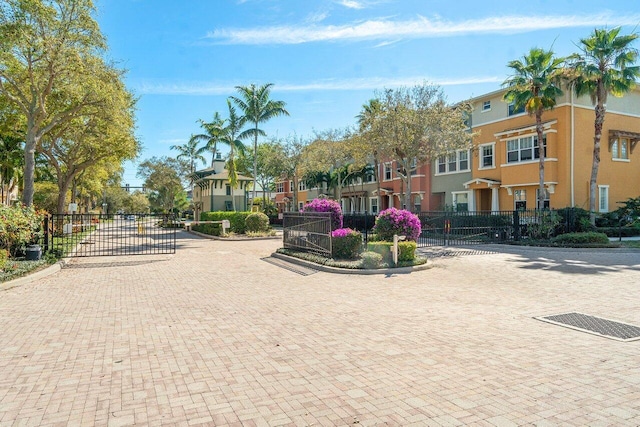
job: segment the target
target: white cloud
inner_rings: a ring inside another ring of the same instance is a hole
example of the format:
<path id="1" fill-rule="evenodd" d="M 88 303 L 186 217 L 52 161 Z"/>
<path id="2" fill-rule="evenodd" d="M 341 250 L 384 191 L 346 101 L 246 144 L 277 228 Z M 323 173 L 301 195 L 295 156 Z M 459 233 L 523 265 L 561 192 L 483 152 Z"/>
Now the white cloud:
<path id="1" fill-rule="evenodd" d="M 351 0 L 340 0 L 336 2 L 338 3 L 345 7 L 353 9 L 362 9 L 365 7 L 363 3 L 359 1 Z"/>
<path id="2" fill-rule="evenodd" d="M 452 86 L 488 83 L 501 83 L 505 77 L 489 76 L 468 77 L 448 79 L 428 78 L 421 75 L 401 78 L 377 78 L 328 79 L 305 83 L 294 83 L 276 82 L 273 88 L 273 92 L 327 91 L 370 90 L 418 85 L 424 82 L 441 86 Z M 197 82 L 175 84 L 142 84 L 137 89 L 137 93 L 149 95 L 199 95 L 203 96 L 218 95 L 230 95 L 234 93 L 237 83 L 221 84 Z"/>
<path id="3" fill-rule="evenodd" d="M 256 45 L 265 44 L 297 44 L 313 42 L 334 41 L 383 40 L 401 38 L 428 38 L 491 33 L 510 34 L 549 29 L 602 26 L 635 25 L 640 21 L 640 14 L 631 14 L 623 15 L 608 12 L 598 14 L 578 15 L 519 16 L 519 15 L 492 17 L 461 21 L 450 21 L 439 18 L 428 18 L 419 16 L 412 20 L 396 21 L 385 19 L 364 21 L 346 25 L 277 26 L 245 29 L 219 29 L 208 33 L 206 37 L 219 43 Z"/>

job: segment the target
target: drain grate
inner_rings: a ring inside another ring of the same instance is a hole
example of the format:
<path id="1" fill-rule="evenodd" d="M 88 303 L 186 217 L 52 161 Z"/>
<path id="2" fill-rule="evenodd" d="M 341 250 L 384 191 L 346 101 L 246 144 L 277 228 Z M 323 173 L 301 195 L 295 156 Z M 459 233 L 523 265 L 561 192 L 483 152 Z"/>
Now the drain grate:
<path id="1" fill-rule="evenodd" d="M 640 339 L 640 327 L 627 324 L 598 317 L 573 312 L 564 314 L 542 317 L 536 317 L 536 319 L 557 325 L 617 340 L 626 342 Z"/>
<path id="2" fill-rule="evenodd" d="M 272 257 L 266 257 L 261 260 L 285 269 L 304 276 L 308 276 L 318 272 L 318 270 L 306 267 L 291 263 L 281 259 Z"/>

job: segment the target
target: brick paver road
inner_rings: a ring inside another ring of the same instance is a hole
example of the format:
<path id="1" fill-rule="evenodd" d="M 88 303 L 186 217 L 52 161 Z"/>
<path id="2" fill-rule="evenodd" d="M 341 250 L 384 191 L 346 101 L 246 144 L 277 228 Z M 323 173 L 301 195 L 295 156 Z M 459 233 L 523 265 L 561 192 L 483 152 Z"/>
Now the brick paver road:
<path id="1" fill-rule="evenodd" d="M 466 255 L 434 258 L 431 269 L 410 274 L 369 276 L 317 273 L 305 277 L 261 260 L 279 246 L 279 241 L 228 242 L 191 238 L 182 234 L 176 255 L 81 259 L 43 280 L 0 292 L 0 425 L 94 425 L 107 426 L 142 425 L 332 426 L 579 425 L 640 425 L 640 341 L 623 343 L 537 321 L 532 317 L 576 311 L 640 325 L 640 255 L 636 253 L 566 252 L 554 250 L 509 249 L 510 253 L 495 253 L 483 248 Z"/>

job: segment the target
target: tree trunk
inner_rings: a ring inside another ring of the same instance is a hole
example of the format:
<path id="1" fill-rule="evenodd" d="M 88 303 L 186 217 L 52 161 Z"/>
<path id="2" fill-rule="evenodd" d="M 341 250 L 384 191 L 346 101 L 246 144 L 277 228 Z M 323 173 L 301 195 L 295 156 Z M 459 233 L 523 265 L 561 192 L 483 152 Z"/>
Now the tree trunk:
<path id="1" fill-rule="evenodd" d="M 539 188 L 537 202 L 537 206 L 541 211 L 544 207 L 545 193 L 544 183 L 545 169 L 545 156 L 543 136 L 542 115 L 542 111 L 540 108 L 536 113 L 536 129 L 538 141 L 539 163 Z"/>
<path id="2" fill-rule="evenodd" d="M 256 196 L 257 164 L 257 145 L 258 133 L 257 135 L 258 128 L 258 124 L 256 121 L 255 125 L 254 146 L 253 155 L 254 153 L 253 166 L 253 175 L 252 204 L 253 206 L 253 200 L 254 200 Z"/>
<path id="3" fill-rule="evenodd" d="M 63 178 L 58 178 L 58 187 L 59 191 L 57 203 L 57 214 L 61 214 L 65 213 L 65 208 L 66 196 L 74 176 Z"/>
<path id="4" fill-rule="evenodd" d="M 597 186 L 596 188 L 600 159 L 600 143 L 602 135 L 602 131 L 606 110 L 606 108 L 599 97 L 595 110 L 595 125 L 593 155 L 593 160 L 590 180 L 589 197 L 590 221 L 592 225 L 595 225 L 596 204 L 597 194 Z"/>
<path id="5" fill-rule="evenodd" d="M 377 194 L 377 208 L 378 212 L 380 211 L 381 203 L 381 186 L 379 176 L 379 163 L 377 157 L 374 153 L 374 162 L 375 166 L 374 179 L 376 180 Z"/>
<path id="6" fill-rule="evenodd" d="M 24 161 L 25 159 L 23 183 L 23 192 L 22 201 L 27 206 L 33 205 L 35 165 L 35 152 L 38 141 L 39 140 L 33 119 L 29 117 L 27 127 L 27 134 L 25 140 Z"/>

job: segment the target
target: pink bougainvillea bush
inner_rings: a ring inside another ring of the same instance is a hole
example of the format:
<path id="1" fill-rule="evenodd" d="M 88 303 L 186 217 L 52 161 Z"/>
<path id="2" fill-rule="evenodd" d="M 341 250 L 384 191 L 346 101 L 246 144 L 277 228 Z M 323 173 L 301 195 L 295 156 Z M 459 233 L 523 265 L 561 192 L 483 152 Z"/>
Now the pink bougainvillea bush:
<path id="1" fill-rule="evenodd" d="M 335 259 L 353 259 L 357 258 L 361 251 L 362 247 L 362 237 L 361 233 L 349 228 L 341 228 L 336 230 L 332 231 L 332 257 Z"/>
<path id="2" fill-rule="evenodd" d="M 343 216 L 340 204 L 334 200 L 326 199 L 315 199 L 303 206 L 302 212 L 330 212 L 331 214 L 332 230 L 336 230 L 342 228 L 343 220 Z"/>
<path id="3" fill-rule="evenodd" d="M 421 232 L 421 224 L 419 218 L 414 214 L 406 210 L 400 210 L 393 207 L 382 211 L 377 217 L 373 232 L 377 235 L 379 240 L 392 241 L 394 234 L 406 236 L 407 240 L 416 241 Z"/>

